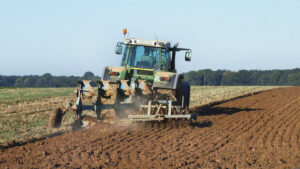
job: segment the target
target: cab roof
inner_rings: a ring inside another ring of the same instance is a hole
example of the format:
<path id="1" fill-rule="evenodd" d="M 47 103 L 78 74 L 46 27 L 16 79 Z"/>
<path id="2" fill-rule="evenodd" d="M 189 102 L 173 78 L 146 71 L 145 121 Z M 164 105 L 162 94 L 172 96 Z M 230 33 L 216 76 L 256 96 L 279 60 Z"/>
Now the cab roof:
<path id="1" fill-rule="evenodd" d="M 124 40 L 124 44 L 138 45 L 145 46 L 157 47 L 166 48 L 170 48 L 170 42 L 157 40 L 140 39 L 133 38 L 129 38 Z"/>

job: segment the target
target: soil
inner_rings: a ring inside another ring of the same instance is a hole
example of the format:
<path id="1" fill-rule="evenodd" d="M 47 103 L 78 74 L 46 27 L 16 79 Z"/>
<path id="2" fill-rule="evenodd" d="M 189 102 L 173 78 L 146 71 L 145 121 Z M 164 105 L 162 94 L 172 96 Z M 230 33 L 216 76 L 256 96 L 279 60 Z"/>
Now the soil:
<path id="1" fill-rule="evenodd" d="M 181 128 L 172 127 L 160 128 L 120 125 L 97 122 L 95 126 L 77 131 L 65 133 L 61 135 L 24 144 L 0 150 L 0 168 L 293 168 L 300 165 L 300 87 L 290 87 L 277 89 L 215 105 L 193 108 L 199 115 L 194 127 L 190 126 Z"/>

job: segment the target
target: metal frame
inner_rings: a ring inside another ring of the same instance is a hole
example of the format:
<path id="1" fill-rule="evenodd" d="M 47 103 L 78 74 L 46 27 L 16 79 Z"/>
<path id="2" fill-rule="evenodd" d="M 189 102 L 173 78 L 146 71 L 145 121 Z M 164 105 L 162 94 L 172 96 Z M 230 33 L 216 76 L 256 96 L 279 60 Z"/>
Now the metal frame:
<path id="1" fill-rule="evenodd" d="M 82 111 L 87 110 L 92 110 L 96 112 L 98 120 L 99 118 L 100 120 L 101 110 L 110 109 L 122 109 L 135 108 L 140 111 L 147 113 L 127 115 L 129 120 L 136 121 L 162 121 L 166 119 L 184 119 L 192 121 L 192 120 L 196 120 L 197 116 L 195 113 L 191 114 L 185 109 L 181 106 L 174 105 L 177 101 L 167 100 L 148 101 L 147 105 L 141 104 L 143 105 L 137 105 L 133 103 L 121 103 L 119 97 L 120 95 L 121 85 L 118 86 L 116 100 L 114 104 L 104 105 L 101 100 L 101 97 L 104 97 L 105 90 L 103 89 L 104 85 L 101 81 L 97 81 L 99 85 L 98 86 L 98 94 L 96 103 L 92 105 L 82 105 L 82 101 L 84 93 L 89 91 L 83 90 L 84 83 L 79 83 L 79 88 L 77 91 L 77 100 L 73 108 L 76 112 L 77 118 L 81 118 Z"/>
<path id="2" fill-rule="evenodd" d="M 150 101 L 149 100 L 148 105 L 140 105 L 140 108 L 143 108 L 147 109 L 147 114 L 140 114 L 132 115 L 128 115 L 128 118 L 134 121 L 161 121 L 167 119 L 181 119 L 192 120 L 196 120 L 197 116 L 195 113 L 189 114 L 189 112 L 185 110 L 183 110 L 181 106 L 173 106 L 173 102 L 175 101 L 167 100 L 160 100 L 162 101 L 157 101 L 157 105 L 153 105 L 152 103 L 154 102 Z M 161 109 L 163 109 L 167 110 L 167 113 L 165 114 L 159 114 L 159 113 Z M 151 110 L 154 109 L 154 111 Z"/>

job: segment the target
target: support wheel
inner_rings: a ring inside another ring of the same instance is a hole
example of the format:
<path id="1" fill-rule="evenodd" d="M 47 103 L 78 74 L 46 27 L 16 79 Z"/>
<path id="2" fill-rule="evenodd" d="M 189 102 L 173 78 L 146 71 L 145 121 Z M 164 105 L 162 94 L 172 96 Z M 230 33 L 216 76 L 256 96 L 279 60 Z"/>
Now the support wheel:
<path id="1" fill-rule="evenodd" d="M 61 108 L 57 108 L 51 113 L 50 118 L 50 127 L 55 128 L 57 128 L 61 126 L 62 120 L 64 114 L 62 109 Z"/>

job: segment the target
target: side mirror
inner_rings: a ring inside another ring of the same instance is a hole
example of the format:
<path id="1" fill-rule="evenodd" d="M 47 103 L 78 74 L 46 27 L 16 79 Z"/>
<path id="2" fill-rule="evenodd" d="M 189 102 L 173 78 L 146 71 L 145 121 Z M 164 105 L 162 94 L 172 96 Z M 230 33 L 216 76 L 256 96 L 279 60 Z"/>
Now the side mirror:
<path id="1" fill-rule="evenodd" d="M 185 54 L 185 61 L 191 61 L 191 55 L 192 57 L 191 51 L 187 51 Z"/>
<path id="2" fill-rule="evenodd" d="M 118 42 L 115 50 L 115 53 L 119 55 L 122 54 L 123 48 L 122 44 L 119 43 Z"/>

